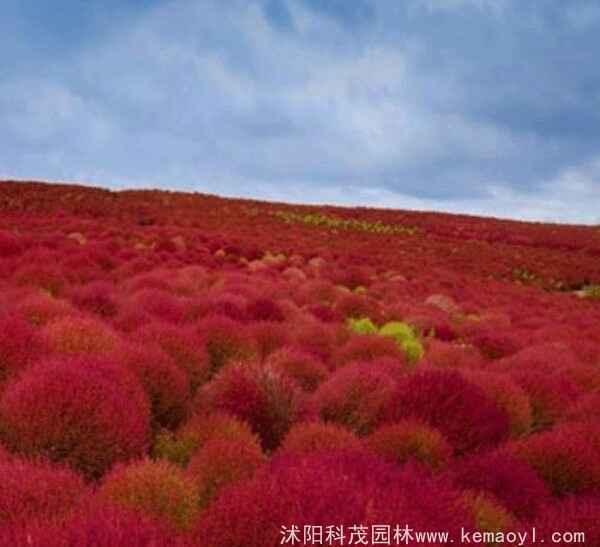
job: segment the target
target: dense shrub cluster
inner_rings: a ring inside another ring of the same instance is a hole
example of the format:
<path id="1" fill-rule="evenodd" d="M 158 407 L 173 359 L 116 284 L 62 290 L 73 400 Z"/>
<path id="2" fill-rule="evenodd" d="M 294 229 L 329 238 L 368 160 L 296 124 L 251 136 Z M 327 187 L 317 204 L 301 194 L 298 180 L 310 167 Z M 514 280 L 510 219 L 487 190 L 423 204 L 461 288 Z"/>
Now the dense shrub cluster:
<path id="1" fill-rule="evenodd" d="M 553 226 L 404 211 L 299 207 L 156 191 L 114 192 L 73 186 L 1 182 L 0 191 L 0 545 L 126 547 L 279 546 L 283 526 L 302 526 L 405 524 L 420 530 L 446 530 L 459 540 L 459 528 L 497 533 L 537 528 L 548 544 L 553 531 L 585 531 L 587 545 L 600 544 L 598 523 L 600 488 L 600 308 L 595 290 L 600 283 L 600 241 L 595 227 Z"/>

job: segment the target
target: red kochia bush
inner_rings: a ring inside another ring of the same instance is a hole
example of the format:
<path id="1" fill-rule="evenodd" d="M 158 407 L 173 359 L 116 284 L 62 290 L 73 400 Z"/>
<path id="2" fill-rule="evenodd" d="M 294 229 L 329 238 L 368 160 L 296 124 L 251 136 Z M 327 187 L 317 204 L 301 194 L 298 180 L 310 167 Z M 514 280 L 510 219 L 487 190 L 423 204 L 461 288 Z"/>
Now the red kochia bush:
<path id="1" fill-rule="evenodd" d="M 361 449 L 361 442 L 352 432 L 345 428 L 335 424 L 316 421 L 299 423 L 293 426 L 285 437 L 278 451 L 279 454 L 294 455 L 302 456 L 324 451 L 330 451 L 334 449 L 349 449 L 357 451 Z"/>
<path id="2" fill-rule="evenodd" d="M 22 525 L 0 528 L 0 545 L 39 547 L 72 547 L 76 546 L 107 547 L 186 547 L 185 539 L 178 536 L 158 522 L 131 511 L 108 505 L 92 504 L 93 506 L 82 508 L 63 523 L 49 524 L 40 523 L 35 521 Z"/>
<path id="3" fill-rule="evenodd" d="M 255 343 L 261 360 L 265 359 L 275 351 L 289 343 L 290 339 L 290 327 L 281 322 L 265 321 L 258 321 L 248 325 L 248 334 Z"/>
<path id="4" fill-rule="evenodd" d="M 269 321 L 280 322 L 284 320 L 284 315 L 276 302 L 269 298 L 261 297 L 262 298 L 257 298 L 248 303 L 246 310 L 247 316 L 250 320 L 261 321 Z"/>
<path id="5" fill-rule="evenodd" d="M 248 422 L 255 433 L 260 436 L 263 447 L 268 451 L 276 448 L 297 417 L 300 409 L 300 396 L 301 392 L 291 380 L 271 367 L 254 363 L 235 362 L 225 367 L 199 394 L 199 402 L 205 408 L 230 414 Z"/>
<path id="6" fill-rule="evenodd" d="M 291 347 L 284 347 L 269 355 L 266 361 L 266 364 L 285 374 L 297 383 L 300 387 L 306 391 L 314 391 L 317 387 L 328 375 L 328 370 L 318 359 L 306 353 Z"/>
<path id="7" fill-rule="evenodd" d="M 22 319 L 10 316 L 0 320 L 0 384 L 32 364 L 35 360 L 39 358 L 43 350 L 43 345 L 42 340 L 38 333 L 29 323 Z"/>
<path id="8" fill-rule="evenodd" d="M 259 353 L 254 341 L 248 335 L 241 323 L 222 316 L 210 316 L 199 322 L 197 330 L 199 337 L 203 341 L 208 360 L 208 373 L 210 377 L 229 362 L 237 360 L 245 360 L 253 358 Z"/>
<path id="9" fill-rule="evenodd" d="M 73 314 L 75 313 L 74 308 L 65 300 L 55 298 L 43 293 L 37 293 L 28 296 L 18 303 L 17 310 L 27 321 L 34 325 L 44 325 L 53 319 Z"/>
<path id="10" fill-rule="evenodd" d="M 388 372 L 381 367 L 375 366 L 369 363 L 353 363 L 334 372 L 328 380 L 321 384 L 313 396 L 311 405 L 322 420 L 326 422 L 333 422 L 346 427 L 360 435 L 369 433 L 378 424 L 381 419 L 383 411 L 391 398 L 396 384 Z"/>
<path id="11" fill-rule="evenodd" d="M 512 374 L 513 379 L 526 391 L 531 401 L 533 426 L 540 429 L 547 428 L 564 417 L 568 409 L 583 393 L 583 389 L 574 382 L 566 373 L 558 371 L 549 372 L 536 369 L 529 370 L 525 369 Z"/>
<path id="12" fill-rule="evenodd" d="M 198 513 L 199 507 L 199 492 L 195 483 L 177 466 L 164 460 L 153 461 L 148 459 L 144 459 L 127 464 L 119 464 L 105 477 L 99 490 L 99 496 L 123 508 L 133 510 L 149 517 L 155 518 L 167 524 L 173 528 L 181 530 L 189 528 Z"/>
<path id="13" fill-rule="evenodd" d="M 120 342 L 119 336 L 106 324 L 98 319 L 87 317 L 66 316 L 57 318 L 51 321 L 44 327 L 42 332 L 44 339 L 50 350 L 60 353 L 73 354 L 100 354 L 112 351 Z"/>
<path id="14" fill-rule="evenodd" d="M 600 544 L 600 502 L 600 498 L 579 496 L 577 497 L 570 497 L 560 501 L 546 504 L 538 511 L 536 518 L 524 524 L 523 530 L 530 531 L 525 546 L 539 546 L 543 540 L 547 545 L 553 541 L 560 540 L 562 544 L 576 543 L 583 544 L 581 539 L 575 540 L 574 533 L 579 532 L 584 534 L 585 545 L 595 546 Z M 534 526 L 536 531 L 536 542 L 531 536 L 531 531 Z M 558 533 L 559 537 L 552 536 Z"/>
<path id="15" fill-rule="evenodd" d="M 117 310 L 117 305 L 113 285 L 105 281 L 95 281 L 82 286 L 78 287 L 71 292 L 71 300 L 78 309 L 105 317 L 110 317 L 114 316 Z"/>
<path id="16" fill-rule="evenodd" d="M 590 494 L 597 493 L 600 489 L 600 447 L 598 441 L 600 434 L 597 426 L 591 424 L 587 426 L 581 426 L 577 424 L 569 424 L 546 432 L 537 434 L 509 444 L 506 449 L 516 457 L 530 465 L 547 484 L 555 495 L 560 496 L 571 494 Z"/>
<path id="17" fill-rule="evenodd" d="M 401 465 L 410 460 L 414 460 L 431 468 L 436 471 L 445 467 L 452 457 L 452 448 L 439 431 L 418 421 L 409 419 L 383 426 L 365 438 L 364 442 L 366 447 L 375 454 L 379 455 L 389 462 Z"/>
<path id="18" fill-rule="evenodd" d="M 166 459 L 183 467 L 187 466 L 192 456 L 203 446 L 210 441 L 217 439 L 224 440 L 242 440 L 260 447 L 260 440 L 247 423 L 229 415 L 218 413 L 194 415 L 175 432 L 163 431 L 157 436 L 153 448 L 153 456 Z"/>
<path id="19" fill-rule="evenodd" d="M 191 328 L 178 327 L 162 321 L 154 321 L 137 330 L 133 338 L 137 342 L 144 344 L 156 344 L 173 359 L 174 363 L 186 374 L 192 390 L 193 391 L 209 378 L 209 370 L 206 352 L 198 335 Z"/>
<path id="20" fill-rule="evenodd" d="M 386 414 L 386 421 L 393 422 L 410 417 L 420 419 L 441 431 L 458 454 L 468 452 L 499 443 L 509 434 L 509 420 L 507 414 L 499 409 L 495 403 L 487 397 L 480 388 L 464 379 L 459 372 L 447 370 L 427 370 L 404 378 L 399 381 L 398 386 L 390 398 Z"/>
<path id="21" fill-rule="evenodd" d="M 131 343 L 123 346 L 117 354 L 123 363 L 138 376 L 145 390 L 150 402 L 153 425 L 169 428 L 173 428 L 179 425 L 187 415 L 190 398 L 190 384 L 187 376 L 161 348 L 156 345 Z"/>
<path id="22" fill-rule="evenodd" d="M 455 535 L 459 533 L 460 526 L 471 529 L 471 520 L 459 503 L 459 494 L 447 484 L 425 477 L 413 469 L 400 469 L 364 452 L 332 451 L 308 457 L 281 456 L 248 481 L 224 490 L 203 514 L 194 538 L 207 547 L 273 547 L 282 543 L 281 527 L 299 526 L 301 540 L 304 526 L 344 525 L 347 540 L 351 526 L 361 524 L 367 526 L 384 523 L 407 523 L 416 530 L 446 530 Z"/>
<path id="23" fill-rule="evenodd" d="M 494 401 L 508 415 L 510 424 L 510 435 L 516 437 L 528 433 L 532 427 L 533 421 L 533 417 L 532 406 L 526 391 L 522 388 L 507 374 L 494 373 L 480 370 L 468 370 L 463 372 L 466 379 L 480 387 L 488 397 Z"/>
<path id="24" fill-rule="evenodd" d="M 546 485 L 537 475 L 531 467 L 506 453 L 499 451 L 481 453 L 459 461 L 450 471 L 450 475 L 459 487 L 477 492 L 482 491 L 493 494 L 510 511 L 520 518 L 530 518 L 535 515 L 539 506 L 550 499 L 550 491 Z"/>
<path id="25" fill-rule="evenodd" d="M 59 518 L 72 509 L 83 496 L 86 491 L 86 486 L 81 477 L 71 470 L 59 467 L 44 461 L 29 461 L 20 459 L 16 457 L 0 457 L 0 518 L 0 529 L 10 523 L 25 522 L 36 519 L 43 520 Z"/>
<path id="26" fill-rule="evenodd" d="M 187 474 L 194 481 L 199 493 L 199 498 L 198 502 L 201 507 L 205 507 L 217 494 L 224 486 L 250 478 L 266 460 L 259 444 L 252 439 L 244 438 L 234 439 L 214 438 L 206 443 L 191 459 L 187 468 Z"/>
<path id="27" fill-rule="evenodd" d="M 53 359 L 37 363 L 7 388 L 0 400 L 0 437 L 11 450 L 27 455 L 43 455 L 52 460 L 68 463 L 89 477 L 98 477 L 116 462 L 140 455 L 146 450 L 149 436 L 149 404 L 138 380 L 125 368 L 111 361 L 89 358 Z"/>
<path id="28" fill-rule="evenodd" d="M 333 357 L 333 364 L 337 367 L 343 366 L 352 361 L 357 361 L 370 362 L 382 358 L 387 357 L 396 359 L 401 365 L 406 365 L 406 358 L 405 354 L 399 347 L 393 338 L 374 335 L 361 335 L 357 334 L 351 336 L 348 341 L 337 350 Z"/>

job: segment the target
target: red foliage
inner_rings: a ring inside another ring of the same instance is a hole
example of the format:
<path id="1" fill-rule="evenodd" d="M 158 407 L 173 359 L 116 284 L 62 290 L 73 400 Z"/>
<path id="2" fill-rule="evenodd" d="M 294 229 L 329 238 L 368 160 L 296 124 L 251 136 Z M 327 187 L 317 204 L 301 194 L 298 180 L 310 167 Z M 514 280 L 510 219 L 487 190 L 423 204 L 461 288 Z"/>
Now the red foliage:
<path id="1" fill-rule="evenodd" d="M 507 414 L 499 409 L 497 405 L 485 395 L 482 389 L 467 381 L 458 372 L 442 370 L 428 370 L 407 377 L 399 382 L 389 401 L 386 416 L 387 422 L 395 422 L 408 417 L 420 419 L 441 431 L 459 454 L 476 450 L 497 444 L 507 436 L 509 429 L 509 420 Z"/>
<path id="2" fill-rule="evenodd" d="M 117 506 L 134 511 L 167 524 L 175 530 L 184 530 L 191 526 L 199 510 L 199 504 L 200 498 L 197 486 L 179 467 L 164 460 L 153 461 L 148 459 L 144 459 L 127 464 L 117 464 L 103 480 L 98 492 L 99 497 Z"/>
<path id="3" fill-rule="evenodd" d="M 337 349 L 332 359 L 333 363 L 336 367 L 342 366 L 353 361 L 357 361 L 370 362 L 384 357 L 388 357 L 397 360 L 400 367 L 406 365 L 406 358 L 405 354 L 399 347 L 393 338 L 375 335 L 361 335 L 357 334 L 351 336 L 346 343 Z"/>
<path id="4" fill-rule="evenodd" d="M 120 343 L 120 337 L 109 326 L 100 320 L 91 317 L 75 316 L 64 316 L 52 320 L 43 328 L 42 333 L 45 343 L 51 351 L 64 354 L 105 354 L 115 350 Z"/>
<path id="5" fill-rule="evenodd" d="M 35 521 L 22 525 L 0 528 L 0 545 L 6 545 L 40 547 L 65 547 L 82 546 L 105 547 L 186 547 L 185 539 L 175 535 L 163 525 L 134 512 L 106 505 L 93 504 L 76 512 L 64 522 L 53 524 L 39 523 Z"/>
<path id="6" fill-rule="evenodd" d="M 10 316 L 0 320 L 0 384 L 24 370 L 42 356 L 44 352 L 44 347 L 43 342 L 37 331 L 28 323 L 24 320 Z"/>
<path id="7" fill-rule="evenodd" d="M 409 419 L 388 425 L 384 425 L 365 438 L 364 443 L 369 450 L 390 462 L 401 465 L 412 460 L 425 465 L 436 471 L 446 467 L 452 456 L 452 448 L 441 433 L 435 429 L 418 421 Z"/>
<path id="8" fill-rule="evenodd" d="M 571 494 L 592 494 L 600 491 L 600 444 L 597 439 L 599 435 L 597 426 L 590 425 L 588 429 L 569 424 L 547 432 L 537 434 L 516 442 L 509 444 L 507 448 L 511 454 L 530 465 L 547 484 L 555 495 L 560 496 Z M 596 443 L 590 436 L 595 427 Z"/>
<path id="9" fill-rule="evenodd" d="M 199 322 L 197 326 L 198 335 L 203 341 L 208 360 L 208 376 L 211 377 L 229 362 L 244 359 L 250 359 L 257 356 L 258 352 L 255 343 L 246 332 L 243 325 L 228 318 L 217 316 L 210 316 Z"/>
<path id="10" fill-rule="evenodd" d="M 372 366 L 368 363 L 355 363 L 337 370 L 332 374 L 328 380 L 321 384 L 312 397 L 311 406 L 323 421 L 336 423 L 345 426 L 359 435 L 366 434 L 373 430 L 381 420 L 383 411 L 392 398 L 395 386 L 395 382 L 388 372 L 381 367 Z"/>
<path id="11" fill-rule="evenodd" d="M 208 547 L 262 547 L 279 545 L 281 541 L 281 527 L 296 525 L 302 531 L 304 526 L 345 525 L 348 533 L 351 526 L 359 524 L 406 523 L 418 530 L 446 530 L 457 535 L 461 526 L 471 530 L 471 520 L 458 502 L 458 494 L 446 483 L 430 479 L 411 469 L 401 470 L 374 457 L 361 452 L 333 451 L 302 458 L 290 456 L 278 458 L 251 480 L 225 490 L 203 514 L 195 537 Z"/>
<path id="12" fill-rule="evenodd" d="M 499 451 L 494 451 L 475 455 L 458 461 L 450 471 L 450 475 L 459 487 L 477 492 L 482 491 L 490 493 L 503 503 L 506 508 L 520 518 L 531 518 L 536 514 L 540 506 L 548 501 L 550 497 L 550 490 L 530 466 L 510 455 Z"/>
<path id="13" fill-rule="evenodd" d="M 137 375 L 150 401 L 153 425 L 169 428 L 175 428 L 187 417 L 190 398 L 190 384 L 186 372 L 177 366 L 167 354 L 156 345 L 130 343 L 122 347 L 116 355 L 125 365 Z"/>
<path id="14" fill-rule="evenodd" d="M 160 191 L 111 192 L 95 188 L 6 181 L 0 185 L 0 441 L 13 452 L 70 463 L 89 478 L 101 477 L 114 463 L 144 457 L 151 433 L 153 454 L 180 466 L 157 463 L 161 470 L 139 488 L 158 492 L 192 460 L 211 501 L 190 544 L 279 545 L 281 524 L 389 523 L 404 522 L 433 529 L 449 528 L 449 512 L 458 511 L 483 530 L 516 528 L 511 513 L 548 531 L 555 524 L 588 530 L 595 545 L 594 527 L 583 520 L 597 512 L 598 483 L 600 307 L 582 288 L 600 284 L 600 239 L 596 227 L 545 225 L 422 212 L 290 205 Z M 17 522 L 0 528 L 1 545 L 173 545 L 181 541 L 150 520 L 112 508 L 62 502 L 52 486 L 59 470 L 36 461 L 18 465 L 49 467 L 11 487 Z M 405 358 L 390 338 L 355 335 L 345 318 L 366 316 L 378 325 L 393 320 L 408 322 L 420 331 L 425 354 L 414 369 L 407 370 Z M 243 467 L 244 449 L 273 451 L 283 440 L 282 456 L 237 484 L 223 485 Z M 59 522 L 48 524 L 44 515 L 55 505 L 65 505 Z M 577 496 L 561 505 L 548 502 L 548 488 L 557 496 Z M 353 456 L 327 452 L 326 447 L 356 450 Z M 3 476 L 12 456 L 0 452 Z M 450 465 L 455 487 L 448 484 L 444 465 Z M 168 511 L 156 514 L 165 523 L 171 519 Z M 426 478 L 434 469 L 441 482 Z M 354 431 L 371 434 L 357 441 Z M 32 490 L 37 475 L 40 493 Z"/>
<path id="15" fill-rule="evenodd" d="M 187 468 L 187 474 L 194 482 L 198 489 L 199 495 L 198 503 L 202 507 L 206 507 L 223 487 L 249 478 L 265 463 L 266 459 L 259 444 L 246 438 L 234 439 L 214 438 L 204 444 L 191 459 Z"/>
<path id="16" fill-rule="evenodd" d="M 75 288 L 70 294 L 71 301 L 79 309 L 86 312 L 90 312 L 107 318 L 115 315 L 118 308 L 117 303 L 117 298 L 115 294 L 113 285 L 105 281 L 94 281 L 80 287 Z"/>
<path id="17" fill-rule="evenodd" d="M 110 468 L 114 462 L 128 459 L 143 454 L 148 445 L 149 405 L 138 381 L 123 367 L 109 361 L 89 358 L 47 360 L 34 365 L 15 382 L 8 386 L 0 399 L 0 437 L 11 450 L 26 455 L 42 455 L 52 460 L 68 463 L 88 477 L 97 477 Z"/>
<path id="18" fill-rule="evenodd" d="M 293 380 L 304 390 L 310 392 L 314 391 L 318 386 L 328 375 L 328 370 L 318 359 L 306 353 L 291 347 L 284 347 L 269 355 L 265 364 L 283 373 Z"/>
<path id="19" fill-rule="evenodd" d="M 286 433 L 297 418 L 300 408 L 300 391 L 291 380 L 271 367 L 254 363 L 234 362 L 222 369 L 215 377 L 199 394 L 199 399 L 203 405 L 215 411 L 228 413 L 248 422 L 255 433 L 260 436 L 263 447 L 268 451 L 277 447 Z"/>
<path id="20" fill-rule="evenodd" d="M 208 379 L 210 372 L 208 360 L 202 341 L 192 328 L 177 327 L 165 322 L 155 321 L 147 324 L 135 332 L 134 340 L 142 344 L 158 344 L 163 351 L 172 358 L 175 364 L 186 373 L 188 380 L 193 391 Z"/>
<path id="21" fill-rule="evenodd" d="M 294 455 L 301 456 L 310 455 L 318 452 L 336 450 L 338 449 L 359 451 L 361 448 L 360 440 L 351 432 L 348 429 L 332 423 L 325 423 L 318 421 L 313 422 L 305 422 L 299 423 L 292 427 L 284 439 L 278 451 L 278 454 Z"/>
<path id="22" fill-rule="evenodd" d="M 74 472 L 66 468 L 59 467 L 44 461 L 29 461 L 20 459 L 16 457 L 0 456 L 0 475 L 2 479 L 0 483 L 0 528 L 20 522 L 25 523 L 32 520 L 47 520 L 58 519 L 70 511 L 83 497 L 87 491 L 85 484 L 82 478 Z"/>
<path id="23" fill-rule="evenodd" d="M 546 543 L 557 542 L 566 544 L 575 542 L 587 545 L 600 545 L 600 520 L 598 516 L 600 512 L 600 499 L 596 497 L 585 497 L 570 497 L 560 501 L 548 503 L 539 510 L 536 518 L 524 524 L 523 529 L 530 532 L 527 538 L 526 546 L 539 545 L 542 541 Z M 531 535 L 532 527 L 537 531 L 535 541 Z M 577 540 L 575 533 L 583 534 Z"/>

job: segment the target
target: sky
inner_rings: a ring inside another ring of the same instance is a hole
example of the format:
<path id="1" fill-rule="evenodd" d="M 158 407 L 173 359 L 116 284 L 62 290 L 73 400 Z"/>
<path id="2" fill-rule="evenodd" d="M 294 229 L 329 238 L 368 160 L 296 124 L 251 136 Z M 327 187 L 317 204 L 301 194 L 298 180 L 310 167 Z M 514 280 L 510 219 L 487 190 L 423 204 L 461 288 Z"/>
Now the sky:
<path id="1" fill-rule="evenodd" d="M 160 188 L 301 203 L 322 203 L 455 212 L 538 221 L 600 224 L 600 0 L 189 0 L 1 0 L 0 5 L 0 178 L 79 182 L 112 188 Z"/>

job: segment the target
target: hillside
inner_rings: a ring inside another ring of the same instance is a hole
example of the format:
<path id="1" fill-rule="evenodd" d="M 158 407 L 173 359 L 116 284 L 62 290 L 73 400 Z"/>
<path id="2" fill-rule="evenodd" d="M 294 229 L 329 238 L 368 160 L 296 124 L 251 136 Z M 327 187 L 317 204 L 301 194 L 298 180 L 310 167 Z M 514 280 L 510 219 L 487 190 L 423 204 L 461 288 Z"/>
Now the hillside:
<path id="1" fill-rule="evenodd" d="M 65 184 L 0 181 L 0 476 L 12 479 L 0 481 L 0 545 L 113 545 L 127 536 L 133 545 L 230 546 L 312 545 L 397 544 L 443 545 L 450 540 L 394 536 L 394 528 L 408 526 L 415 532 L 445 531 L 458 545 L 463 534 L 503 543 L 508 533 L 527 534 L 522 544 L 533 545 L 532 526 L 549 543 L 553 532 L 567 545 L 567 533 L 585 533 L 585 545 L 600 545 L 600 447 L 600 227 L 518 222 L 463 215 L 380 209 L 305 206 L 156 190 L 115 191 Z M 388 543 L 374 534 L 379 525 L 388 526 Z"/>

